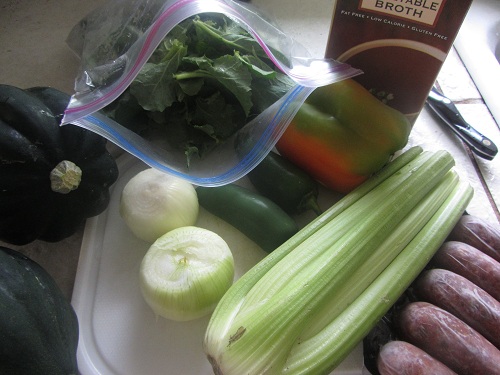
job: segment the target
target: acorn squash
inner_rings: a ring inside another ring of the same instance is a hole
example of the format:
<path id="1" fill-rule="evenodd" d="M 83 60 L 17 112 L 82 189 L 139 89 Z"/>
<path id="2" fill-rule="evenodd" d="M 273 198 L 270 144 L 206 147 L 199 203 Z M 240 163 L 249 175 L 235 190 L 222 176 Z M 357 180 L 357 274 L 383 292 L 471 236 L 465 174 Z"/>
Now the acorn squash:
<path id="1" fill-rule="evenodd" d="M 106 148 L 106 139 L 83 128 L 73 125 L 60 126 L 60 121 L 70 99 L 69 95 L 52 88 L 41 87 L 24 90 L 10 85 L 0 85 L 0 240 L 17 245 L 23 245 L 38 239 L 50 242 L 57 242 L 75 233 L 85 219 L 100 214 L 109 204 L 109 188 L 118 178 L 118 170 L 115 160 Z"/>
<path id="2" fill-rule="evenodd" d="M 63 375 L 78 374 L 77 361 L 77 350 L 79 333 L 78 320 L 75 312 L 71 305 L 66 299 L 52 277 L 36 262 L 14 250 L 0 246 L 0 374 L 19 375 Z"/>

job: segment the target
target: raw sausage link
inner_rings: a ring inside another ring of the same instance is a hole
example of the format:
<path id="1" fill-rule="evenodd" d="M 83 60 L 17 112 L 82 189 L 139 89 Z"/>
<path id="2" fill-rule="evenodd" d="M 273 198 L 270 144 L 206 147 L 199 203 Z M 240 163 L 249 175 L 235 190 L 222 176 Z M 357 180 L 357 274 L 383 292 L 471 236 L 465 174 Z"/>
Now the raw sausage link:
<path id="1" fill-rule="evenodd" d="M 415 292 L 419 299 L 433 304 L 451 313 L 481 334 L 499 349 L 500 347 L 500 303 L 482 289 L 465 278 L 448 270 L 440 269 L 432 269 L 424 273 L 417 281 L 415 285 Z"/>
<path id="2" fill-rule="evenodd" d="M 469 215 L 463 215 L 449 236 L 449 240 L 464 242 L 476 248 L 500 262 L 500 227 L 475 216 Z"/>
<path id="3" fill-rule="evenodd" d="M 449 241 L 444 243 L 432 259 L 432 266 L 449 270 L 458 274 L 466 278 L 486 291 L 498 301 L 500 301 L 500 263 L 494 259 L 468 244 L 456 241 Z"/>
<path id="4" fill-rule="evenodd" d="M 422 350 L 412 344 L 402 341 L 391 341 L 384 345 L 380 350 L 377 362 L 377 368 L 381 375 L 418 375 L 422 374 L 445 375 L 456 375 L 456 373 L 437 360 L 432 357 Z"/>
<path id="5" fill-rule="evenodd" d="M 405 340 L 413 344 L 441 362 L 454 371 L 462 375 L 500 375 L 500 351 L 493 345 L 469 326 L 453 315 L 427 302 L 415 302 L 409 304 L 402 310 L 399 321 L 399 327 Z"/>

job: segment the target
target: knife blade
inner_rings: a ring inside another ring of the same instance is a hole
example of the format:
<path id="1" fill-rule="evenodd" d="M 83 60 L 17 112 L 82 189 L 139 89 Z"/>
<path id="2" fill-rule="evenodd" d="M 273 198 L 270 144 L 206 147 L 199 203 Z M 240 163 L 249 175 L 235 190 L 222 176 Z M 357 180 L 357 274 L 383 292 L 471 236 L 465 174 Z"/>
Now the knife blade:
<path id="1" fill-rule="evenodd" d="M 433 86 L 426 101 L 427 106 L 447 125 L 449 126 L 454 133 L 468 145 L 475 154 L 487 160 L 492 160 L 496 155 L 498 151 L 497 146 L 487 137 L 482 134 L 470 125 L 461 115 L 454 103 L 440 92 L 436 87 Z"/>

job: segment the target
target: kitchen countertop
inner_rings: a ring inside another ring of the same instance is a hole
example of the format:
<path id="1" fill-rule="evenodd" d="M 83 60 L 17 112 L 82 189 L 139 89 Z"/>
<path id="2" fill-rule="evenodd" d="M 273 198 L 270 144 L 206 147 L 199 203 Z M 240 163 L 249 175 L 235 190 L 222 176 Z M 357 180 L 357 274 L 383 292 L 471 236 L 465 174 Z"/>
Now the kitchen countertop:
<path id="1" fill-rule="evenodd" d="M 47 0 L 34 2 L 27 0 L 3 0 L 0 6 L 0 83 L 24 88 L 36 86 L 52 86 L 68 93 L 73 93 L 73 83 L 78 67 L 78 61 L 66 45 L 65 40 L 71 28 L 88 12 L 104 2 L 104 0 Z M 467 211 L 491 222 L 500 223 L 499 209 L 500 205 L 500 164 L 497 160 L 490 162 L 476 157 L 444 126 L 438 123 L 425 108 L 416 122 L 410 142 L 421 144 L 426 148 L 447 148 L 457 160 L 457 168 L 469 178 L 476 193 Z M 493 140 L 496 144 L 500 146 L 500 130 L 488 111 L 456 52 L 452 50 L 441 71 L 438 82 L 446 94 L 456 102 L 464 117 Z M 286 20 L 280 23 L 283 30 L 308 47 L 312 55 L 321 57 L 328 34 L 330 15 L 334 5 L 327 0 L 314 0 L 322 6 L 313 6 L 308 2 L 294 0 L 296 6 L 284 7 L 291 0 L 273 0 L 275 9 L 283 5 L 280 17 Z M 84 229 L 83 224 L 79 231 L 72 236 L 58 243 L 49 243 L 37 241 L 25 246 L 2 245 L 18 249 L 39 263 L 52 275 L 67 297 L 71 298 Z M 265 2 L 256 0 L 255 4 L 265 6 Z"/>

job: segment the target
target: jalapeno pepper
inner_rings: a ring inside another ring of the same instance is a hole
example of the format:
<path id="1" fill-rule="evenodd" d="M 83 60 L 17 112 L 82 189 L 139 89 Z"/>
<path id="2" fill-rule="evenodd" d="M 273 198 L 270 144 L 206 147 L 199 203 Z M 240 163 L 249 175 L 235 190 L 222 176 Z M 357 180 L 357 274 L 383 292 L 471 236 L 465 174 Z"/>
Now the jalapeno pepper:
<path id="1" fill-rule="evenodd" d="M 412 125 L 403 114 L 383 103 L 357 82 L 350 78 L 330 85 L 317 88 L 304 103 L 277 144 L 277 148 L 281 155 L 289 159 L 327 187 L 338 192 L 346 193 L 352 190 L 385 165 L 394 153 L 406 146 Z"/>
<path id="2" fill-rule="evenodd" d="M 200 186 L 196 189 L 200 205 L 206 210 L 224 220 L 240 231 L 262 248 L 265 252 L 271 252 L 295 234 L 299 229 L 296 223 L 287 213 L 271 200 L 239 185 L 232 184 L 229 184 L 217 187 L 204 187 Z"/>
<path id="3" fill-rule="evenodd" d="M 293 163 L 276 153 L 271 151 L 247 176 L 257 191 L 274 202 L 286 212 L 289 214 L 299 214 L 308 210 L 312 210 L 319 216 L 322 211 L 318 204 L 317 199 L 319 193 L 317 181 L 311 177 Z"/>

